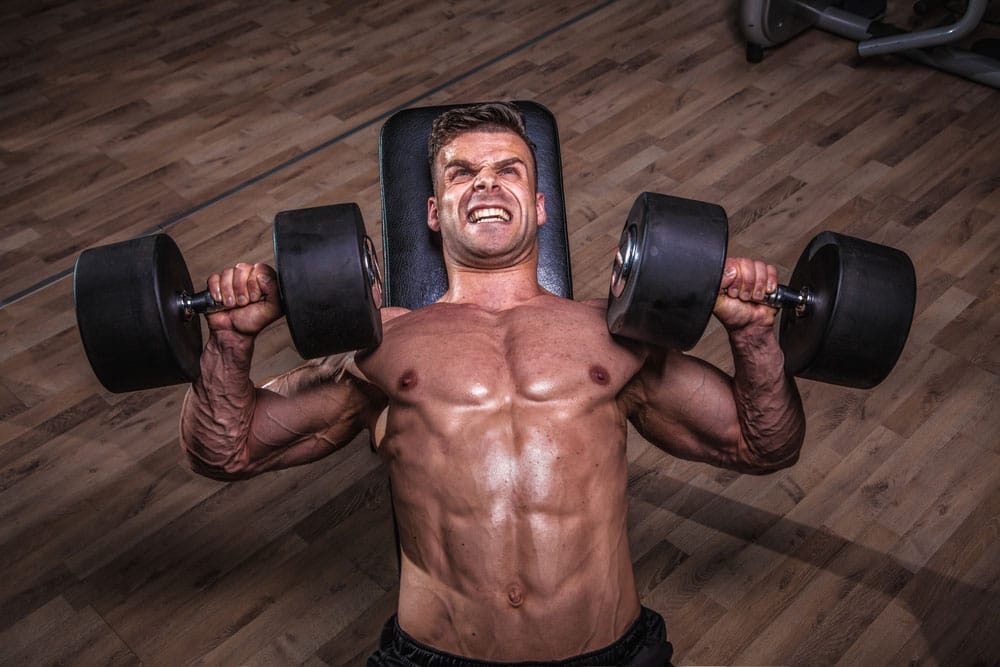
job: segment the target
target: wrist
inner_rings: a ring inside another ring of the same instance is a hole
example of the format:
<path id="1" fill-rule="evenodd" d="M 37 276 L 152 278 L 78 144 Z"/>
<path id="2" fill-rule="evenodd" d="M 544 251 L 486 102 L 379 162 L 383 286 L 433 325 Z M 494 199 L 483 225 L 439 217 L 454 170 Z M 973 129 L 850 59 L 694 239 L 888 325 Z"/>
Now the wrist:
<path id="1" fill-rule="evenodd" d="M 213 340 L 225 347 L 243 347 L 252 346 L 256 337 L 255 335 L 244 333 L 232 328 L 224 328 L 214 329 L 209 326 L 209 341 Z"/>
<path id="2" fill-rule="evenodd" d="M 220 359 L 225 367 L 233 366 L 248 371 L 254 350 L 255 336 L 241 333 L 231 329 L 210 330 L 210 332 L 203 356 L 203 362 L 213 359 Z M 204 370 L 205 363 L 202 364 Z"/>
<path id="3" fill-rule="evenodd" d="M 758 324 L 750 324 L 745 326 L 728 330 L 729 341 L 737 366 L 752 367 L 759 369 L 766 368 L 780 369 L 784 373 L 784 354 L 781 349 L 773 326 L 765 326 Z"/>
<path id="4" fill-rule="evenodd" d="M 773 345 L 777 348 L 778 342 L 773 323 L 750 322 L 739 326 L 725 327 L 731 343 L 734 347 L 738 346 L 752 348 L 758 348 Z"/>

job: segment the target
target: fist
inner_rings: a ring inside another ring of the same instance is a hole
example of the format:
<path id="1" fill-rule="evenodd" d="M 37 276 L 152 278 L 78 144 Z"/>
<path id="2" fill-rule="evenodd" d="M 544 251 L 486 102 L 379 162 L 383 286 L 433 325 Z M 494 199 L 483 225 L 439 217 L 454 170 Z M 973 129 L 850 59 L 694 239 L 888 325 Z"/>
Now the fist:
<path id="1" fill-rule="evenodd" d="M 765 295 L 774 292 L 777 287 L 777 270 L 775 266 L 767 264 L 761 261 L 744 258 L 726 258 L 719 294 L 713 313 L 728 330 L 740 329 L 749 326 L 757 326 L 772 327 L 778 310 L 761 303 Z"/>
<path id="2" fill-rule="evenodd" d="M 250 336 L 255 336 L 267 326 L 281 317 L 283 313 L 275 269 L 263 263 L 254 264 L 239 263 L 207 278 L 207 287 L 214 299 L 223 306 L 224 310 L 207 315 L 208 327 L 213 331 L 233 331 Z"/>

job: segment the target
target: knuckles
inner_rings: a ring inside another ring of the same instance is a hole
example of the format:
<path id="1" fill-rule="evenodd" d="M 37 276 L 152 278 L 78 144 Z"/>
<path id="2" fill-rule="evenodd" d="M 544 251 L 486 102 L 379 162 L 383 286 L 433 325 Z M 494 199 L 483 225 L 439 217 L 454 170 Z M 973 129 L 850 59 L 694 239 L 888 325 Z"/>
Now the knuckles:
<path id="1" fill-rule="evenodd" d="M 732 298 L 747 301 L 761 300 L 766 292 L 773 291 L 776 284 L 777 270 L 775 266 L 767 264 L 762 261 L 745 258 L 732 258 L 727 258 L 720 288 L 720 292 Z"/>

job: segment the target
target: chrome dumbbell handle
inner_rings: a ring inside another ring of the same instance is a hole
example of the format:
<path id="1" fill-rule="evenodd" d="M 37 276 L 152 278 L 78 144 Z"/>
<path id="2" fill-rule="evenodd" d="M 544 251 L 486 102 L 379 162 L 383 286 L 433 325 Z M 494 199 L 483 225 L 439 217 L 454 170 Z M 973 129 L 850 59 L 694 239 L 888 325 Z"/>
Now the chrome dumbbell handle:
<path id="1" fill-rule="evenodd" d="M 764 304 L 777 309 L 794 309 L 797 316 L 802 316 L 807 314 L 811 302 L 811 298 L 808 287 L 803 287 L 800 292 L 783 285 L 778 285 L 774 292 L 765 295 L 763 301 Z"/>
<path id="2" fill-rule="evenodd" d="M 178 296 L 178 305 L 183 318 L 189 320 L 199 314 L 204 314 L 217 312 L 226 309 L 224 304 L 217 302 L 208 290 L 204 290 L 190 295 L 185 292 L 181 292 Z"/>

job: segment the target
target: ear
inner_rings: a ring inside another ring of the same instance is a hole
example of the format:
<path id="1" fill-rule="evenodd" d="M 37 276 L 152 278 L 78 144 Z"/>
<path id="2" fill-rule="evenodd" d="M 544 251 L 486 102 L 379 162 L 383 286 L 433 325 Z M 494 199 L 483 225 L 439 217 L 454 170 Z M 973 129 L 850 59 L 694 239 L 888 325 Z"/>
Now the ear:
<path id="1" fill-rule="evenodd" d="M 428 206 L 427 221 L 428 227 L 433 231 L 440 232 L 440 222 L 438 216 L 438 209 L 436 197 L 428 197 L 427 208 Z"/>
<path id="2" fill-rule="evenodd" d="M 536 208 L 537 224 L 539 227 L 546 223 L 545 199 L 544 194 L 540 192 L 536 194 Z"/>

